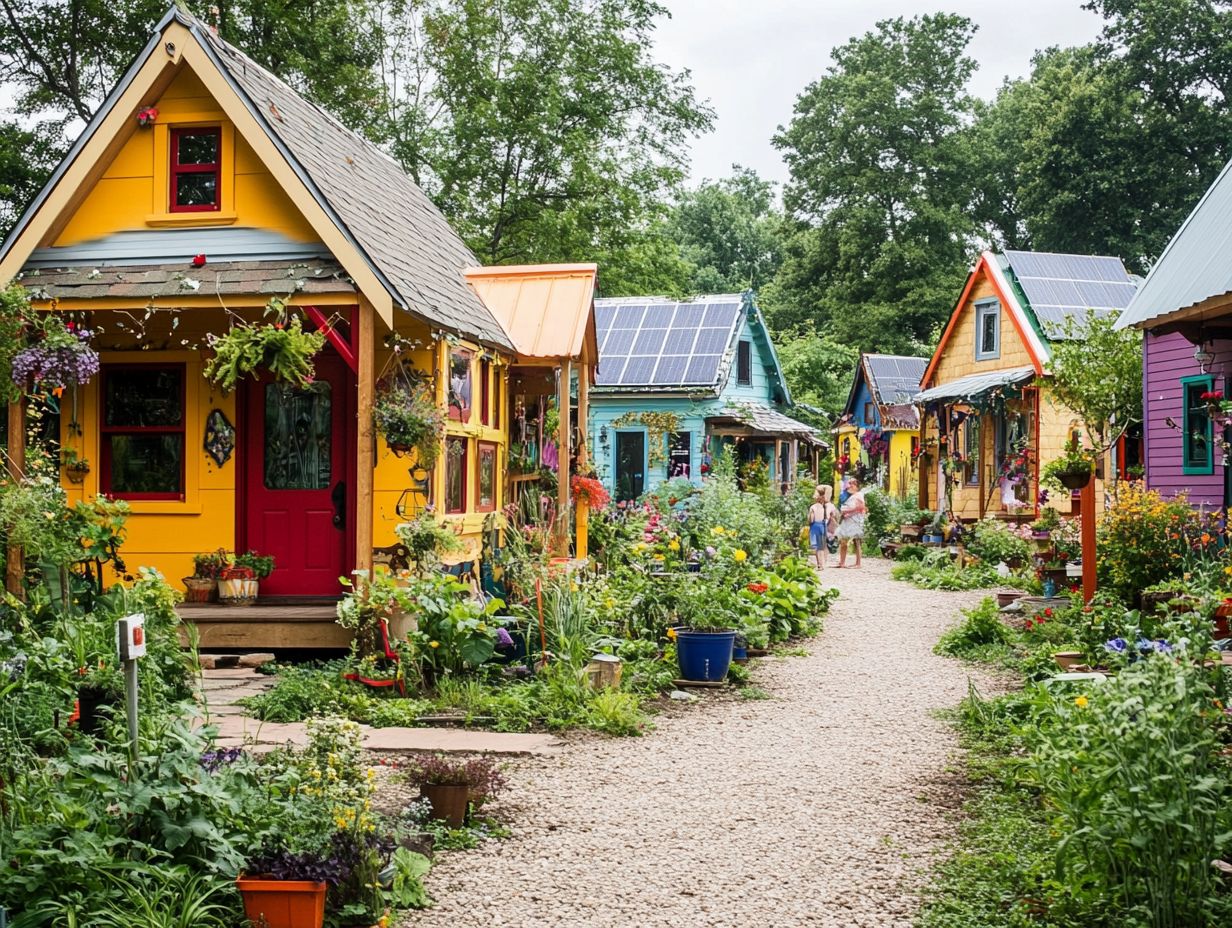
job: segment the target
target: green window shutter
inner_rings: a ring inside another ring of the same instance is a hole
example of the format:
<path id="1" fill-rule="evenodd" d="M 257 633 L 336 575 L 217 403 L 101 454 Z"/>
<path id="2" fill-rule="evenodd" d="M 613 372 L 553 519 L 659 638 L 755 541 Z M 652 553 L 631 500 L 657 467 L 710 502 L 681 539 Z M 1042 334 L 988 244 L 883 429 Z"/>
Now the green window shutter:
<path id="1" fill-rule="evenodd" d="M 1182 431 L 1182 462 L 1184 475 L 1209 475 L 1213 473 L 1213 428 L 1206 402 L 1201 399 L 1202 394 L 1213 391 L 1214 378 L 1211 374 L 1181 378 L 1183 414 Z"/>

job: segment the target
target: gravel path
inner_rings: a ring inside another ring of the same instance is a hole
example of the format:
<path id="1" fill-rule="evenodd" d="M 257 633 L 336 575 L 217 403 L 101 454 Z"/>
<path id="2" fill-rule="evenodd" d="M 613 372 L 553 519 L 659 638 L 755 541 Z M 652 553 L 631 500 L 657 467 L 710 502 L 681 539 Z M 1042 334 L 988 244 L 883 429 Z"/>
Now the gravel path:
<path id="1" fill-rule="evenodd" d="M 956 737 L 933 711 L 954 706 L 966 693 L 969 670 L 930 651 L 959 608 L 981 595 L 921 591 L 890 580 L 887 562 L 870 558 L 860 571 L 828 569 L 823 579 L 843 592 L 806 657 L 760 660 L 754 682 L 774 697 L 765 701 L 722 696 L 657 718 L 654 731 L 638 739 L 577 738 L 555 755 L 516 761 L 510 770 L 511 798 L 504 800 L 515 836 L 471 852 L 439 855 L 428 884 L 437 907 L 408 917 L 407 926 L 672 926 L 676 928 L 763 928 L 809 925 L 849 928 L 911 926 L 921 872 L 950 833 L 959 782 L 952 761 Z"/>

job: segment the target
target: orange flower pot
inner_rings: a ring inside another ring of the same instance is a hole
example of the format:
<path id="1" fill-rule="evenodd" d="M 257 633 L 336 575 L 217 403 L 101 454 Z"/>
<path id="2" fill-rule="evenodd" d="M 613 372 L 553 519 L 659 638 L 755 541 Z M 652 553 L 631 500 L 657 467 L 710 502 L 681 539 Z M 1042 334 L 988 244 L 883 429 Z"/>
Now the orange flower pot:
<path id="1" fill-rule="evenodd" d="M 323 928 L 327 885 L 323 882 L 265 879 L 240 876 L 236 883 L 243 899 L 246 918 L 254 925 L 261 925 L 267 928 Z"/>

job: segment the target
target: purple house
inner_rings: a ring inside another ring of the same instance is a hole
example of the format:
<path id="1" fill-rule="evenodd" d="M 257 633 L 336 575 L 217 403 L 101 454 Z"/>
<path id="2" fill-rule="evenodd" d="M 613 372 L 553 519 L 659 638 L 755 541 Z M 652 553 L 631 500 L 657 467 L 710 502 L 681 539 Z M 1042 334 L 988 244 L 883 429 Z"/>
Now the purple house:
<path id="1" fill-rule="evenodd" d="M 1187 491 L 1193 504 L 1224 508 L 1232 502 L 1232 475 L 1215 435 L 1206 394 L 1218 391 L 1232 398 L 1232 235 L 1232 167 L 1227 165 L 1178 231 L 1118 321 L 1118 327 L 1134 326 L 1144 330 L 1144 422 L 1146 476 L 1147 486 L 1168 495 Z"/>

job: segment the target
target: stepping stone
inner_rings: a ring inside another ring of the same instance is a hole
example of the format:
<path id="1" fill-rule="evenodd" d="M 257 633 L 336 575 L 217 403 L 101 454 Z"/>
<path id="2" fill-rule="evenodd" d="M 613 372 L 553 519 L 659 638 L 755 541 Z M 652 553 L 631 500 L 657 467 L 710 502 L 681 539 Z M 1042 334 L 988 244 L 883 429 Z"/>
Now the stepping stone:
<path id="1" fill-rule="evenodd" d="M 554 736 L 542 734 L 505 733 L 455 729 L 390 727 L 364 729 L 363 748 L 375 752 L 400 753 L 426 752 L 519 755 L 549 753 L 562 743 Z"/>
<path id="2" fill-rule="evenodd" d="M 235 668 L 241 659 L 239 655 L 229 654 L 199 654 L 199 659 L 200 665 L 203 670 L 213 670 L 227 668 Z"/>
<path id="3" fill-rule="evenodd" d="M 240 667 L 249 668 L 256 668 L 275 661 L 275 654 L 267 652 L 255 652 L 239 656 L 238 663 Z"/>
<path id="4" fill-rule="evenodd" d="M 206 682 L 225 680 L 250 680 L 254 678 L 265 678 L 256 674 L 251 668 L 231 667 L 227 668 L 208 669 L 203 671 L 203 677 Z M 217 657 L 219 655 L 202 655 L 202 657 Z M 238 663 L 238 655 L 230 655 L 235 657 Z"/>

